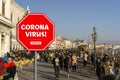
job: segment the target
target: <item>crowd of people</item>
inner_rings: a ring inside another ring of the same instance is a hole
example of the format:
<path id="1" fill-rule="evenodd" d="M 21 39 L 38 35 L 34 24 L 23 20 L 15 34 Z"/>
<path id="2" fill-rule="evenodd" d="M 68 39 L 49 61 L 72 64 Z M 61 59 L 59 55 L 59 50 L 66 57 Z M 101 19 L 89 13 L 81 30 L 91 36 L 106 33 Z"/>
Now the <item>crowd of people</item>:
<path id="1" fill-rule="evenodd" d="M 95 55 L 93 54 L 90 55 L 88 51 L 86 51 L 82 50 L 82 54 L 80 56 L 79 60 L 82 60 L 83 66 L 86 67 L 84 66 L 89 67 L 85 65 L 87 65 L 88 64 L 93 66 L 93 71 L 94 69 L 98 78 L 98 80 L 120 80 L 119 75 L 120 62 L 119 60 L 115 60 L 110 57 L 109 55 L 105 54 L 104 57 L 101 58 L 101 56 L 98 56 L 96 55 L 96 62 L 94 57 Z M 63 69 L 66 73 L 66 75 L 69 79 L 70 74 L 72 71 L 76 72 L 78 60 L 76 51 L 68 50 L 64 51 L 59 51 L 51 52 L 53 51 L 49 52 L 42 52 L 44 53 L 43 56 L 43 61 L 48 62 L 48 60 L 51 60 L 54 67 L 55 75 L 56 78 L 59 78 L 60 73 L 60 69 L 61 70 Z M 41 52 L 40 55 L 42 55 Z M 42 57 L 41 58 L 42 60 Z"/>
<path id="2" fill-rule="evenodd" d="M 7 60 L 4 59 L 4 60 L 0 59 L 0 80 L 14 80 L 14 77 L 16 73 L 16 67 L 13 61 L 13 57 L 12 56 L 7 57 Z M 4 60 L 5 60 L 5 61 Z"/>
<path id="3" fill-rule="evenodd" d="M 45 63 L 51 62 L 53 64 L 55 72 L 55 77 L 58 78 L 59 78 L 60 73 L 61 72 L 59 71 L 64 69 L 66 73 L 66 77 L 67 75 L 68 79 L 71 72 L 71 68 L 73 72 L 74 71 L 75 73 L 77 66 L 77 56 L 75 51 L 69 50 L 59 50 L 51 51 L 47 50 L 49 51 L 44 51 L 38 52 L 37 57 L 38 63 L 39 61 L 43 62 L 47 62 Z"/>
<path id="4" fill-rule="evenodd" d="M 15 76 L 17 76 L 16 70 L 17 69 L 15 68 L 20 66 L 22 70 L 22 67 L 25 65 L 27 65 L 34 62 L 34 57 L 32 52 L 30 53 L 18 51 L 14 52 L 15 51 L 8 53 L 7 53 L 2 57 L 0 59 L 0 80 L 14 80 Z"/>
<path id="5" fill-rule="evenodd" d="M 108 55 L 105 54 L 103 58 L 102 59 L 99 57 L 97 57 L 96 64 L 96 73 L 98 77 L 98 80 L 120 80 L 119 75 L 120 61 L 119 60 L 115 60 L 111 59 Z"/>
<path id="6" fill-rule="evenodd" d="M 66 52 L 64 51 L 62 52 L 57 52 L 55 53 L 55 57 L 53 58 L 52 63 L 54 66 L 55 74 L 56 78 L 59 78 L 60 72 L 60 68 L 62 71 L 63 67 L 66 73 L 66 76 L 69 78 L 71 71 L 72 71 L 76 72 L 76 67 L 77 69 L 76 65 L 77 67 L 77 57 L 75 52 L 67 51 Z M 72 69 L 73 70 L 71 70 L 71 69 Z"/>
<path id="7" fill-rule="evenodd" d="M 37 53 L 37 58 L 38 62 L 47 62 L 45 63 L 51 62 L 53 65 L 55 73 L 55 77 L 58 78 L 60 77 L 60 70 L 64 70 L 67 78 L 69 78 L 71 72 L 76 72 L 77 68 L 78 61 L 82 61 L 83 65 L 83 67 L 88 67 L 87 64 L 93 66 L 93 71 L 94 69 L 98 78 L 98 80 L 120 80 L 119 75 L 120 61 L 118 60 L 111 59 L 111 58 L 109 55 L 105 54 L 103 58 L 96 56 L 96 60 L 95 62 L 94 54 L 89 54 L 89 52 L 82 50 L 78 58 L 78 53 L 74 50 L 59 50 L 57 51 L 41 51 Z M 34 62 L 34 52 L 27 52 L 16 51 L 18 52 L 7 53 L 4 57 L 0 58 L 0 80 L 14 80 L 14 79 L 16 72 L 16 67 L 21 67 L 19 68 L 23 69 L 23 67 L 28 65 L 29 64 Z M 81 64 L 80 62 L 79 64 Z"/>

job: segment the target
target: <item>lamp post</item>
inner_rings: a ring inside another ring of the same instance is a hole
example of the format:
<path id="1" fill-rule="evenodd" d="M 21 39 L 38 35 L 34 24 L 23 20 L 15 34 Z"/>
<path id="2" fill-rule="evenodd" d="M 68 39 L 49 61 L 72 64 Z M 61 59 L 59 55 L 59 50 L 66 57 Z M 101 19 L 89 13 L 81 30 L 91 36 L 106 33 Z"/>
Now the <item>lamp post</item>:
<path id="1" fill-rule="evenodd" d="M 94 45 L 94 68 L 96 68 L 96 46 L 97 34 L 96 29 L 97 28 L 93 27 L 93 32 L 91 36 L 92 36 L 92 38 Z"/>

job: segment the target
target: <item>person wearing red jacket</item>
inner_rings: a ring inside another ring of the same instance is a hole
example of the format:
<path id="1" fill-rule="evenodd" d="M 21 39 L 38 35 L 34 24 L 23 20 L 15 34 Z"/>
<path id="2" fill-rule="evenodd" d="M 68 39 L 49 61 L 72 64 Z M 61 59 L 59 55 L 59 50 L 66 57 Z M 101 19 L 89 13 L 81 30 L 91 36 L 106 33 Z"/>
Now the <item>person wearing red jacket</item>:
<path id="1" fill-rule="evenodd" d="M 3 62 L 1 58 L 0 61 L 0 80 L 3 79 L 3 75 L 5 74 L 5 70 L 3 66 Z"/>
<path id="2" fill-rule="evenodd" d="M 10 55 L 10 57 L 8 57 L 8 59 L 7 63 L 4 63 L 3 66 L 6 70 L 6 72 L 4 76 L 3 80 L 14 80 L 14 77 L 16 73 L 16 67 L 13 61 L 13 59 Z"/>

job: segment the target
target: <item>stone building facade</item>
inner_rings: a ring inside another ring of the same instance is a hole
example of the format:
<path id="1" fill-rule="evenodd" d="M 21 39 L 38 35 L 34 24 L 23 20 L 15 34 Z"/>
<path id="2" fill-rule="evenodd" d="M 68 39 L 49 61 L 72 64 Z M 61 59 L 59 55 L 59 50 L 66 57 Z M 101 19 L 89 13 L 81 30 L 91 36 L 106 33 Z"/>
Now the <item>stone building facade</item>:
<path id="1" fill-rule="evenodd" d="M 22 8 L 16 3 L 15 4 L 14 0 L 0 0 L 0 57 L 3 56 L 5 56 L 3 55 L 11 50 L 16 49 L 23 49 L 23 47 L 17 42 L 16 37 L 16 25 L 20 19 L 22 19 L 26 14 L 27 10 L 26 10 Z"/>
<path id="2" fill-rule="evenodd" d="M 12 43 L 11 48 L 13 50 L 23 50 L 24 49 L 22 45 L 18 43 L 17 39 L 16 41 L 16 26 L 19 21 L 27 14 L 27 10 L 26 10 L 21 7 L 13 0 L 11 4 L 11 21 L 12 23 L 15 27 L 13 29 L 12 27 L 11 33 L 12 31 L 11 36 L 12 36 L 11 39 L 11 45 Z"/>

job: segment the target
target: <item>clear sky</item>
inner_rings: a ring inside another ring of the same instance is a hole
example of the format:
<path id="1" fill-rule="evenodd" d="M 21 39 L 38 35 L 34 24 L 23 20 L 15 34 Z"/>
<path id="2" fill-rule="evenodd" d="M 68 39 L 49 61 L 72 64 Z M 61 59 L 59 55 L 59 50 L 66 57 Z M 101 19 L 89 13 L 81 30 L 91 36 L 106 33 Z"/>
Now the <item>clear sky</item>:
<path id="1" fill-rule="evenodd" d="M 120 0 L 15 0 L 19 5 L 26 9 L 26 6 L 29 5 L 31 13 L 37 13 L 41 12 L 44 13 L 55 23 L 56 27 L 56 34 L 67 38 L 71 40 L 80 39 L 88 40 L 88 36 L 90 38 L 90 42 L 91 40 L 92 29 L 95 25 L 97 29 L 98 37 L 97 42 L 100 43 L 111 43 L 115 44 L 119 43 L 120 44 L 120 7 Z"/>

